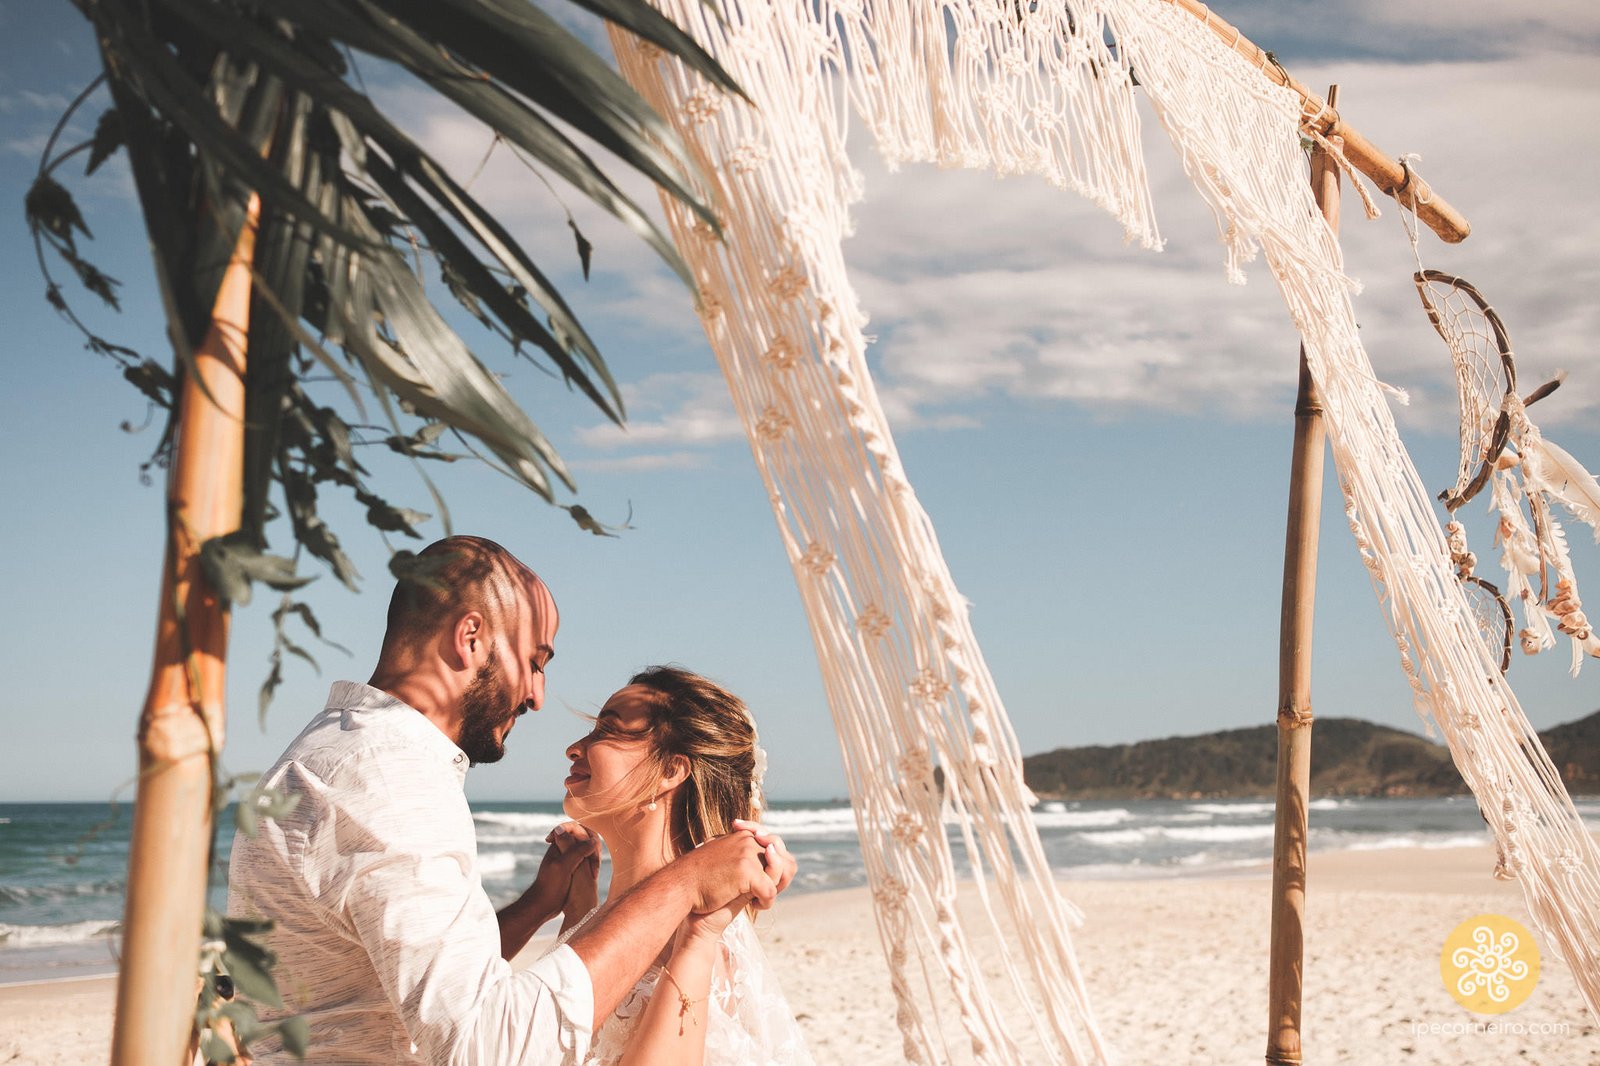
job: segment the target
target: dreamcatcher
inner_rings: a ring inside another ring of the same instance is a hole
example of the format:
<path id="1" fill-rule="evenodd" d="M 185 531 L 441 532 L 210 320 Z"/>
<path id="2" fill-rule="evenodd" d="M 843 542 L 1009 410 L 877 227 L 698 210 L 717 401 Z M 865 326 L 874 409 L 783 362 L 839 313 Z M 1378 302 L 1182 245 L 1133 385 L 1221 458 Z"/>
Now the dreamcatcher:
<path id="1" fill-rule="evenodd" d="M 1517 638 L 1523 651 L 1531 655 L 1555 645 L 1555 630 L 1572 638 L 1572 672 L 1576 675 L 1585 653 L 1600 657 L 1600 639 L 1582 609 L 1564 529 L 1554 514 L 1553 502 L 1559 502 L 1570 516 L 1593 527 L 1600 542 L 1600 483 L 1567 452 L 1545 439 L 1527 416 L 1527 408 L 1559 387 L 1563 374 L 1524 397 L 1518 397 L 1514 354 L 1504 323 L 1475 287 L 1465 280 L 1436 270 L 1421 270 L 1413 277 L 1430 322 L 1451 350 L 1459 395 L 1461 456 L 1456 485 L 1439 494 L 1451 515 L 1488 485 L 1499 521 L 1496 536 L 1507 577 L 1505 593 L 1473 573 L 1477 558 L 1467 547 L 1464 529 L 1457 520 L 1446 526 L 1453 559 L 1480 632 L 1504 672 L 1509 666 L 1514 624 L 1508 599 L 1520 604 L 1524 625 Z"/>

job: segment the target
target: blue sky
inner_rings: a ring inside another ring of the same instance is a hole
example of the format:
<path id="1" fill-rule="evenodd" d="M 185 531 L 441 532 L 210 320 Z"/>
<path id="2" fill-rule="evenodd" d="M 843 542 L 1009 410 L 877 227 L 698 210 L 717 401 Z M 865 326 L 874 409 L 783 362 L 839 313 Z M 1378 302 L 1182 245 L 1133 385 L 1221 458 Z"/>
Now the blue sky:
<path id="1" fill-rule="evenodd" d="M 1145 128 L 1156 211 L 1169 247 L 1158 255 L 1123 246 L 1119 225 L 1086 203 L 1034 181 L 907 167 L 888 175 L 859 128 L 852 147 L 868 188 L 847 251 L 876 342 L 869 355 L 911 480 L 934 523 L 1025 752 L 1271 723 L 1276 701 L 1277 621 L 1297 342 L 1264 267 L 1230 287 L 1210 220 L 1151 119 Z M 479 348 L 576 469 L 580 501 L 605 522 L 634 521 L 621 539 L 598 539 L 497 475 L 462 464 L 438 472 L 456 527 L 502 540 L 548 578 L 563 615 L 545 711 L 518 724 L 503 762 L 470 775 L 472 797 L 540 800 L 558 795 L 563 743 L 582 731 L 569 709 L 592 710 L 637 667 L 674 660 L 724 681 L 755 708 L 771 759 L 769 792 L 778 799 L 843 796 L 843 774 L 798 598 L 755 470 L 685 292 L 634 240 L 567 197 L 596 247 L 594 280 L 579 279 L 561 205 L 525 170 L 498 154 L 472 186 L 556 273 L 628 391 L 630 430 L 618 434 L 548 377 L 485 342 Z M 6 329 L 0 375 L 0 578 L 6 594 L 0 800 L 104 798 L 134 772 L 133 736 L 148 671 L 162 535 L 161 488 L 138 480 L 157 431 L 123 432 L 145 420 L 145 404 L 46 306 L 20 206 L 50 124 L 96 68 L 86 24 L 66 2 L 0 2 L 0 302 Z M 1457 248 L 1424 237 L 1425 263 L 1474 280 L 1507 320 L 1529 383 L 1568 368 L 1568 385 L 1534 411 L 1546 432 L 1592 468 L 1599 466 L 1600 227 L 1600 17 L 1587 4 L 1546 4 L 1529 16 L 1476 0 L 1454 5 L 1444 27 L 1436 4 L 1218 2 L 1214 6 L 1313 88 L 1339 81 L 1345 115 L 1389 153 L 1421 152 L 1421 171 L 1474 222 L 1474 236 Z M 386 549 L 352 508 L 329 512 L 367 581 L 357 596 L 324 577 L 307 592 L 328 633 L 353 653 L 321 652 L 322 677 L 293 662 L 263 730 L 255 719 L 255 690 L 267 671 L 269 595 L 235 613 L 229 767 L 263 770 L 322 702 L 330 679 L 367 676 L 382 633 Z M 1454 391 L 1446 356 L 1416 306 L 1409 249 L 1392 205 L 1369 223 L 1352 194 L 1344 202 L 1346 266 L 1367 286 L 1356 307 L 1376 370 L 1414 398 L 1396 414 L 1425 482 L 1442 488 L 1455 477 Z M 1335 499 L 1325 509 L 1313 683 L 1315 712 L 1420 729 L 1395 654 Z M 103 335 L 167 360 L 142 234 L 124 167 L 73 183 L 95 235 L 91 257 L 124 282 L 121 316 L 75 299 Z M 1600 708 L 1600 661 L 1569 679 L 1564 650 L 1514 663 L 1512 679 L 1535 726 L 1546 727 Z M 391 95 L 409 126 L 465 177 L 489 144 L 480 127 L 403 87 Z M 428 495 L 407 466 L 374 461 L 383 493 L 426 511 Z M 1578 529 L 1580 581 L 1600 604 L 1600 558 Z M 1491 527 L 1480 513 L 1468 530 L 1485 560 Z"/>

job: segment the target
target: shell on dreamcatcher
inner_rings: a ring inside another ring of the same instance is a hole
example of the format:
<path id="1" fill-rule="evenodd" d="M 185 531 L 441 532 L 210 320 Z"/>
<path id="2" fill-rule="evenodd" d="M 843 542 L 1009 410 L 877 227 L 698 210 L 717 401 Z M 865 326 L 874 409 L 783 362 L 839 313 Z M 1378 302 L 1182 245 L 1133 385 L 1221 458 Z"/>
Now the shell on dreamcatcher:
<path id="1" fill-rule="evenodd" d="M 1483 455 L 1493 509 L 1498 518 L 1495 541 L 1500 546 L 1507 598 L 1521 606 L 1524 622 L 1517 641 L 1526 655 L 1553 647 L 1557 640 L 1551 627 L 1572 639 L 1572 675 L 1577 676 L 1585 655 L 1600 657 L 1600 638 L 1583 611 L 1565 531 L 1552 503 L 1559 503 L 1568 515 L 1592 527 L 1600 543 L 1600 483 L 1571 455 L 1548 440 L 1528 417 L 1527 405 L 1554 390 L 1564 374 L 1525 399 L 1509 393 L 1504 400 L 1504 436 L 1497 453 Z M 1476 561 L 1464 553 L 1464 538 L 1456 537 L 1451 544 L 1452 560 L 1459 569 Z M 1504 357 L 1511 359 L 1508 338 Z M 1457 497 L 1455 507 L 1466 501 Z M 1497 332 L 1505 339 L 1502 325 Z"/>
<path id="2" fill-rule="evenodd" d="M 1546 621 L 1572 640 L 1572 674 L 1577 675 L 1585 655 L 1600 657 L 1600 639 L 1584 613 L 1565 531 L 1552 503 L 1560 503 L 1568 515 L 1593 527 L 1600 541 L 1600 485 L 1571 455 L 1545 439 L 1523 410 L 1514 417 L 1511 444 L 1520 463 L 1507 464 L 1506 477 L 1518 476 L 1517 494 L 1500 494 L 1515 502 L 1515 515 L 1501 510 L 1502 522 L 1520 518 L 1524 500 L 1532 520 L 1529 531 L 1536 549 L 1536 565 L 1523 571 L 1527 578 L 1523 592 L 1528 606 L 1529 630 L 1540 635 L 1542 648 L 1554 645 Z M 1526 567 L 1528 560 L 1524 557 L 1517 564 Z"/>
<path id="3" fill-rule="evenodd" d="M 1574 676 L 1585 654 L 1600 657 L 1600 639 L 1583 611 L 1564 528 L 1553 512 L 1552 501 L 1559 502 L 1569 515 L 1593 528 L 1600 543 L 1600 484 L 1572 455 L 1545 439 L 1526 409 L 1555 390 L 1565 378 L 1564 371 L 1525 397 L 1517 395 L 1517 368 L 1508 329 L 1480 291 L 1463 279 L 1434 270 L 1421 270 L 1413 277 L 1429 321 L 1451 352 L 1460 401 L 1462 455 L 1457 484 L 1439 495 L 1453 519 L 1447 529 L 1452 564 L 1463 582 L 1480 581 L 1471 575 L 1477 559 L 1467 548 L 1464 527 L 1454 519 L 1462 506 L 1487 485 L 1498 521 L 1495 537 L 1506 573 L 1505 598 L 1521 606 L 1524 620 L 1518 643 L 1530 655 L 1555 645 L 1554 628 L 1572 639 Z"/>

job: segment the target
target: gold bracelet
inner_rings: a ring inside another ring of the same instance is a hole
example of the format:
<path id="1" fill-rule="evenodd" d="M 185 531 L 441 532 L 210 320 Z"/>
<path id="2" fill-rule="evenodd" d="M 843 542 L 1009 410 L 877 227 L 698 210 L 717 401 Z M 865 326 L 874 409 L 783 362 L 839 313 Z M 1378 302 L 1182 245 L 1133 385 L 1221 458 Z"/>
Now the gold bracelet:
<path id="1" fill-rule="evenodd" d="M 698 1002 L 705 1001 L 709 996 L 691 1000 L 668 967 L 664 965 L 661 973 L 672 982 L 680 1002 L 679 1016 L 680 1020 L 679 1036 L 683 1036 L 685 1031 L 683 1021 L 684 1015 L 688 1016 L 691 1022 L 698 1026 L 698 1021 L 693 1010 L 693 1005 Z"/>

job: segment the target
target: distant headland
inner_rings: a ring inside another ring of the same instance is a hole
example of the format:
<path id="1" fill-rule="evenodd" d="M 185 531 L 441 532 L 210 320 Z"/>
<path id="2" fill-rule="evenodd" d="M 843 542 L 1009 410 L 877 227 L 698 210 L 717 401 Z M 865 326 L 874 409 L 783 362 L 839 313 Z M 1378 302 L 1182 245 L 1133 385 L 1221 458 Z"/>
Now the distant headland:
<path id="1" fill-rule="evenodd" d="M 1064 748 L 1024 758 L 1026 784 L 1042 798 L 1081 800 L 1236 798 L 1272 796 L 1275 787 L 1277 727 L 1268 725 L 1118 745 Z M 1413 733 L 1357 719 L 1320 717 L 1314 724 L 1310 789 L 1313 797 L 1431 797 L 1464 794 L 1468 791 L 1445 746 Z M 1572 794 L 1600 794 L 1600 716 L 1600 712 L 1541 732 L 1539 737 Z"/>

